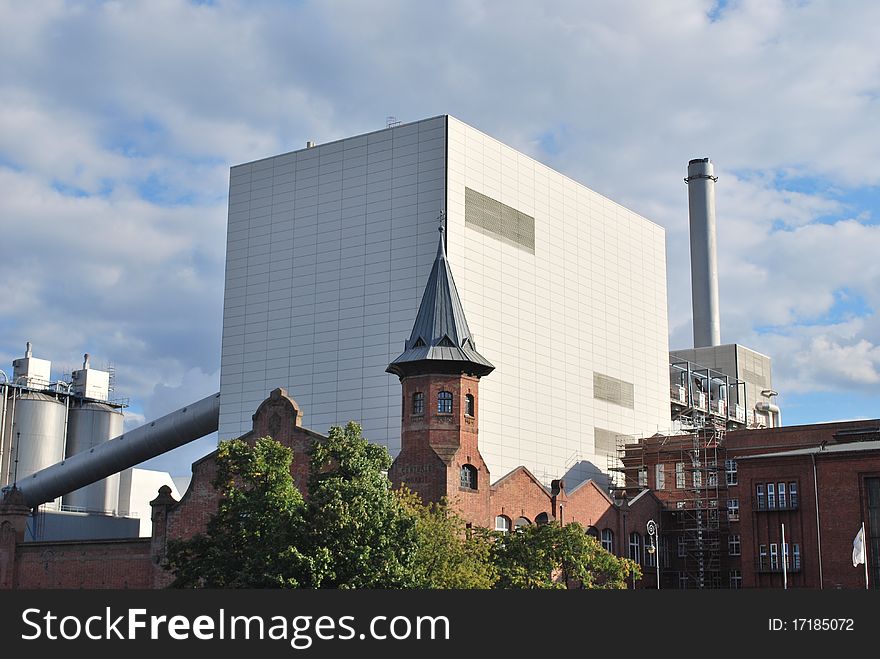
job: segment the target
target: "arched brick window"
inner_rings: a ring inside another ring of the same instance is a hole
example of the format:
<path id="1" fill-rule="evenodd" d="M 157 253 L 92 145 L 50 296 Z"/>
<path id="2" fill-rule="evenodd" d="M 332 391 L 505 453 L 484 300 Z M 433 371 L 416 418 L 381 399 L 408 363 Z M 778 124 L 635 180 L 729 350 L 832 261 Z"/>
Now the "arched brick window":
<path id="1" fill-rule="evenodd" d="M 503 515 L 500 515 L 495 517 L 495 531 L 503 533 L 509 533 L 511 526 L 511 520 L 507 517 Z"/>
<path id="2" fill-rule="evenodd" d="M 519 530 L 523 528 L 532 525 L 529 519 L 525 517 L 518 517 L 514 523 L 515 530 Z"/>
<path id="3" fill-rule="evenodd" d="M 471 417 L 475 416 L 475 397 L 471 394 L 467 394 L 465 397 L 465 415 Z"/>
<path id="4" fill-rule="evenodd" d="M 604 549 L 610 553 L 614 554 L 614 532 L 610 529 L 607 528 L 602 530 L 601 535 L 601 542 Z"/>
<path id="5" fill-rule="evenodd" d="M 453 410 L 453 397 L 451 393 L 447 391 L 441 391 L 438 395 L 438 413 L 443 414 L 451 414 Z"/>
<path id="6" fill-rule="evenodd" d="M 642 538 L 638 532 L 632 532 L 629 537 L 629 558 L 641 564 L 642 560 L 641 561 Z"/>
<path id="7" fill-rule="evenodd" d="M 466 464 L 461 466 L 460 475 L 460 484 L 462 488 L 464 488 L 476 490 L 478 485 L 477 478 L 477 469 L 472 465 Z"/>

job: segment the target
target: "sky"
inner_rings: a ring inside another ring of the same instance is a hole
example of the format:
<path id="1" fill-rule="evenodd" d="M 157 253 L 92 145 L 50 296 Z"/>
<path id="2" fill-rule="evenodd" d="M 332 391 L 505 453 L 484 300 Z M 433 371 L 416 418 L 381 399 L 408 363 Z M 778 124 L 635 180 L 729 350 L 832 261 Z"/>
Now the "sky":
<path id="1" fill-rule="evenodd" d="M 8 373 L 30 340 L 36 357 L 53 360 L 53 378 L 80 367 L 86 351 L 93 367 L 115 368 L 114 397 L 130 398 L 125 427 L 134 427 L 219 390 L 219 378 L 228 180 L 231 165 L 386 127 L 388 116 L 406 122 L 448 113 L 539 160 L 666 228 L 670 349 L 692 347 L 686 168 L 691 158 L 710 157 L 715 165 L 722 342 L 742 344 L 773 357 L 773 380 L 785 425 L 880 416 L 880 117 L 880 50 L 875 46 L 880 4 L 871 0 L 780 1 L 644 0 L 451 0 L 443 3 L 406 0 L 65 2 L 0 0 L 0 250 L 5 283 L 0 294 L 0 368 Z M 215 445 L 211 436 L 147 463 L 178 475 Z"/>

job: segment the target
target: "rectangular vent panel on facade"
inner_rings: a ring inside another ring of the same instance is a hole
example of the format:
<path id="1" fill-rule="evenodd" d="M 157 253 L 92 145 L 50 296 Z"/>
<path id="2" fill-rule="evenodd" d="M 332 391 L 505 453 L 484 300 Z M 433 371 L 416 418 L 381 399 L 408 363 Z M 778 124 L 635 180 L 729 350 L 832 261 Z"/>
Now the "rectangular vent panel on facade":
<path id="1" fill-rule="evenodd" d="M 616 454 L 616 443 L 618 433 L 608 430 L 596 427 L 594 430 L 594 446 L 595 452 L 599 455 L 603 455 L 608 456 Z"/>
<path id="2" fill-rule="evenodd" d="M 625 381 L 602 374 L 593 372 L 593 386 L 594 398 L 610 402 L 628 408 L 634 409 L 634 388 L 632 384 Z"/>
<path id="3" fill-rule="evenodd" d="M 535 222 L 534 218 L 487 196 L 466 187 L 465 192 L 465 225 L 526 250 L 533 254 L 535 253 Z"/>

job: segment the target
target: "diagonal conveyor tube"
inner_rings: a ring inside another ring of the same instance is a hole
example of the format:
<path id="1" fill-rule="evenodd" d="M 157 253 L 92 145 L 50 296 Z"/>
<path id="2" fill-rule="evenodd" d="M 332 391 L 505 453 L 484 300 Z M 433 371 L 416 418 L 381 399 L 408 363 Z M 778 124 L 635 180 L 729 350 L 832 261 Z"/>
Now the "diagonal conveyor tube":
<path id="1" fill-rule="evenodd" d="M 29 506 L 34 507 L 114 474 L 216 431 L 218 429 L 220 397 L 217 393 L 162 417 L 44 469 L 24 479 L 17 484 Z"/>

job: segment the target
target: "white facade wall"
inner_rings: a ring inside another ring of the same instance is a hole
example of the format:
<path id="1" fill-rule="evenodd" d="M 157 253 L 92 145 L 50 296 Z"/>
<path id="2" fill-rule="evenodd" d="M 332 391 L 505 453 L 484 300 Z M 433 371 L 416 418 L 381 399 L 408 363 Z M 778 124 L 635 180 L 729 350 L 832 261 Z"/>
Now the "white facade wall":
<path id="1" fill-rule="evenodd" d="M 544 482 L 568 474 L 568 486 L 607 468 L 607 455 L 594 450 L 594 427 L 626 435 L 651 434 L 670 425 L 665 246 L 663 228 L 465 124 L 449 118 L 449 255 L 467 317 L 479 349 L 497 368 L 481 382 L 480 448 L 495 480 L 522 463 Z M 535 253 L 465 226 L 465 187 L 492 198 L 535 218 Z M 633 408 L 593 398 L 593 372 L 633 384 Z"/>
<path id="2" fill-rule="evenodd" d="M 397 379 L 383 370 L 404 348 L 436 250 L 439 212 L 448 208 L 448 256 L 478 349 L 497 369 L 481 381 L 481 450 L 495 480 L 522 463 L 545 482 L 567 474 L 569 486 L 606 468 L 607 458 L 594 449 L 594 427 L 626 435 L 651 433 L 669 426 L 668 366 L 664 229 L 451 117 L 441 116 L 235 167 L 231 171 L 221 387 L 220 439 L 238 436 L 251 428 L 251 414 L 274 387 L 285 386 L 304 411 L 304 425 L 320 432 L 354 418 L 363 425 L 365 437 L 399 451 L 401 390 Z M 535 218 L 535 253 L 465 224 L 465 187 Z M 593 371 L 633 384 L 633 407 L 593 399 Z"/>

